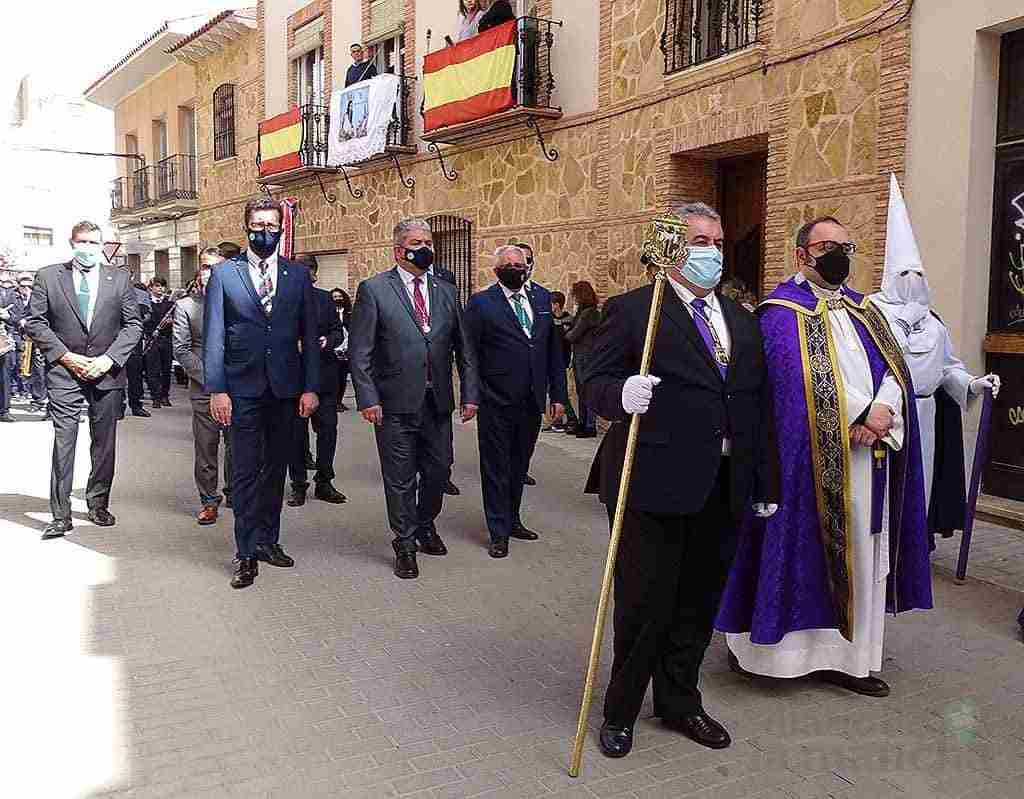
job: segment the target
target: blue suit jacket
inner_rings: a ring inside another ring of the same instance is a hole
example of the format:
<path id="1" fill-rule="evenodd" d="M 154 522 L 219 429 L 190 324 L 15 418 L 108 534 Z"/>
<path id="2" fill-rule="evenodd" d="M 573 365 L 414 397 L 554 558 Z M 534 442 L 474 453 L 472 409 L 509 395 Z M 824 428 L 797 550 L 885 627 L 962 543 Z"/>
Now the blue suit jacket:
<path id="1" fill-rule="evenodd" d="M 468 336 L 476 354 L 483 401 L 489 404 L 503 406 L 518 404 L 532 395 L 539 409 L 544 410 L 548 394 L 552 401 L 564 404 L 567 400 L 567 391 L 564 358 L 560 341 L 555 333 L 549 296 L 535 288 L 528 293 L 533 313 L 532 335 L 528 337 L 523 331 L 500 285 L 496 284 L 473 295 L 467 304 L 464 315 Z"/>
<path id="2" fill-rule="evenodd" d="M 317 307 L 309 271 L 304 265 L 279 258 L 276 289 L 270 317 L 265 314 L 249 274 L 247 256 L 243 254 L 214 268 L 206 291 L 203 338 L 204 350 L 205 391 L 211 393 L 223 392 L 240 397 L 261 397 L 269 390 L 277 398 L 296 397 L 305 392 L 318 392 L 320 387 L 320 360 Z"/>

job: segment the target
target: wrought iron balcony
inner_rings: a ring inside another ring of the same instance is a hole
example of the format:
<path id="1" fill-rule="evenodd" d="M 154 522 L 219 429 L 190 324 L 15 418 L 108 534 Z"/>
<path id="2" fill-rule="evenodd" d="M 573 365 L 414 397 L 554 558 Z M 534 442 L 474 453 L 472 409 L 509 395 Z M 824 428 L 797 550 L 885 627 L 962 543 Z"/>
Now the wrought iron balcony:
<path id="1" fill-rule="evenodd" d="M 432 143 L 431 150 L 436 151 L 436 143 L 457 143 L 476 136 L 523 124 L 533 128 L 545 149 L 538 122 L 544 119 L 559 119 L 562 115 L 561 107 L 554 104 L 556 80 L 552 67 L 552 56 L 556 31 L 562 27 L 563 22 L 525 15 L 516 19 L 515 60 L 511 81 L 512 107 L 485 117 L 438 127 L 425 132 L 421 138 Z M 557 158 L 557 152 L 544 150 L 550 160 Z"/>
<path id="2" fill-rule="evenodd" d="M 764 13 L 764 0 L 666 0 L 665 28 L 662 35 L 661 48 L 665 58 L 665 73 L 669 74 L 716 59 L 754 44 L 758 39 L 760 23 Z"/>
<path id="3" fill-rule="evenodd" d="M 195 157 L 191 155 L 178 154 L 169 156 L 158 163 L 156 169 L 157 190 L 156 195 L 158 202 L 173 200 L 197 200 L 195 164 Z"/>
<path id="4" fill-rule="evenodd" d="M 152 204 L 155 196 L 155 167 L 147 166 L 134 171 L 131 178 L 130 197 L 132 210 L 143 209 Z"/>
<path id="5" fill-rule="evenodd" d="M 401 152 L 416 153 L 416 147 L 413 137 L 412 115 L 414 108 L 415 86 L 416 76 L 399 75 L 400 81 L 399 92 L 387 132 L 386 145 L 387 152 Z"/>
<path id="6" fill-rule="evenodd" d="M 128 208 L 130 204 L 128 200 L 127 183 L 127 179 L 122 177 L 113 180 L 110 193 L 111 197 L 111 217 L 123 214 Z"/>

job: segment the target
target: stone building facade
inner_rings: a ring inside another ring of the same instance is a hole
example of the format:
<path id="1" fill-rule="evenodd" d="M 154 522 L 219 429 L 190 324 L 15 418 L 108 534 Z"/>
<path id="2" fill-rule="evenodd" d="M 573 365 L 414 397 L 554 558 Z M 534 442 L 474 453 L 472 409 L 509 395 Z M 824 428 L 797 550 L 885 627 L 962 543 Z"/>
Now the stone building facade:
<path id="1" fill-rule="evenodd" d="M 707 3 L 678 0 L 544 0 L 525 10 L 564 21 L 554 46 L 571 52 L 572 62 L 555 55 L 555 101 L 565 109 L 561 119 L 541 124 L 547 146 L 558 149 L 559 159 L 549 162 L 529 129 L 519 127 L 442 148 L 447 162 L 460 176 L 448 182 L 422 141 L 417 154 L 402 158 L 403 173 L 416 181 L 414 193 L 403 186 L 390 160 L 348 170 L 353 184 L 365 192 L 357 201 L 337 175 L 323 180 L 338 202 L 329 205 L 315 179 L 293 184 L 274 195 L 298 197 L 296 240 L 298 251 L 344 253 L 348 287 L 391 264 L 391 228 L 402 217 L 448 214 L 472 222 L 474 290 L 490 284 L 490 254 L 498 244 L 518 239 L 532 243 L 538 256 L 538 280 L 563 291 L 576 279 L 589 279 L 604 298 L 642 283 L 638 248 L 644 224 L 654 215 L 686 199 L 719 205 L 740 193 L 749 195 L 738 204 L 757 263 L 755 289 L 766 292 L 793 269 L 792 240 L 800 223 L 825 212 L 847 221 L 860 248 L 854 260 L 853 283 L 864 291 L 878 284 L 881 275 L 888 173 L 902 177 L 910 68 L 908 3 L 879 0 L 754 0 L 736 4 L 760 12 L 750 45 L 667 75 L 661 44 L 668 17 Z M 268 15 L 287 17 L 303 7 L 276 8 L 287 0 L 262 0 L 258 8 L 259 30 L 197 66 L 201 177 L 200 235 L 205 242 L 239 237 L 241 204 L 257 193 L 255 151 L 257 121 L 285 109 L 265 107 L 266 86 L 289 75 L 266 75 Z M 233 164 L 211 164 L 207 104 L 214 86 L 234 79 L 242 90 L 237 123 L 239 154 Z M 447 30 L 437 30 L 438 19 L 452 17 L 450 0 L 405 0 L 405 67 L 420 75 L 426 43 L 424 25 L 434 26 L 433 47 Z M 334 81 L 339 81 L 347 62 L 340 58 L 351 31 L 365 31 L 368 5 L 318 0 L 317 6 L 334 20 Z"/>

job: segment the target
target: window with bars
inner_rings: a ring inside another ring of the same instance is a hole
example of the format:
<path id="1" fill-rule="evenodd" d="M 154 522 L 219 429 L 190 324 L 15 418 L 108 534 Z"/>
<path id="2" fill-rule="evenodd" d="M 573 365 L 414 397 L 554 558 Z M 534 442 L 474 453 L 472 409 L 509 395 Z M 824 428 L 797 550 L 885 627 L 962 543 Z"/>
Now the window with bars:
<path id="1" fill-rule="evenodd" d="M 715 59 L 754 44 L 758 38 L 760 22 L 764 12 L 764 0 L 666 0 L 665 25 L 661 45 L 665 58 L 665 73 L 669 74 Z"/>
<path id="2" fill-rule="evenodd" d="M 230 84 L 223 84 L 214 91 L 213 100 L 214 160 L 219 160 L 235 156 L 235 117 L 234 86 Z"/>

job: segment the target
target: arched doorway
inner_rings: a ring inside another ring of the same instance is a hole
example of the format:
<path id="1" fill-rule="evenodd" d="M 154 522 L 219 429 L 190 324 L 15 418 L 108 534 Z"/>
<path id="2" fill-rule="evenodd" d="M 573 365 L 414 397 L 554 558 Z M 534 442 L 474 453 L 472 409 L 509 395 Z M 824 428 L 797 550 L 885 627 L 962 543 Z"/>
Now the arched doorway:
<path id="1" fill-rule="evenodd" d="M 464 305 L 473 291 L 472 223 L 468 220 L 452 215 L 434 215 L 427 220 L 431 228 L 435 248 L 436 262 L 454 274 L 460 300 Z"/>

